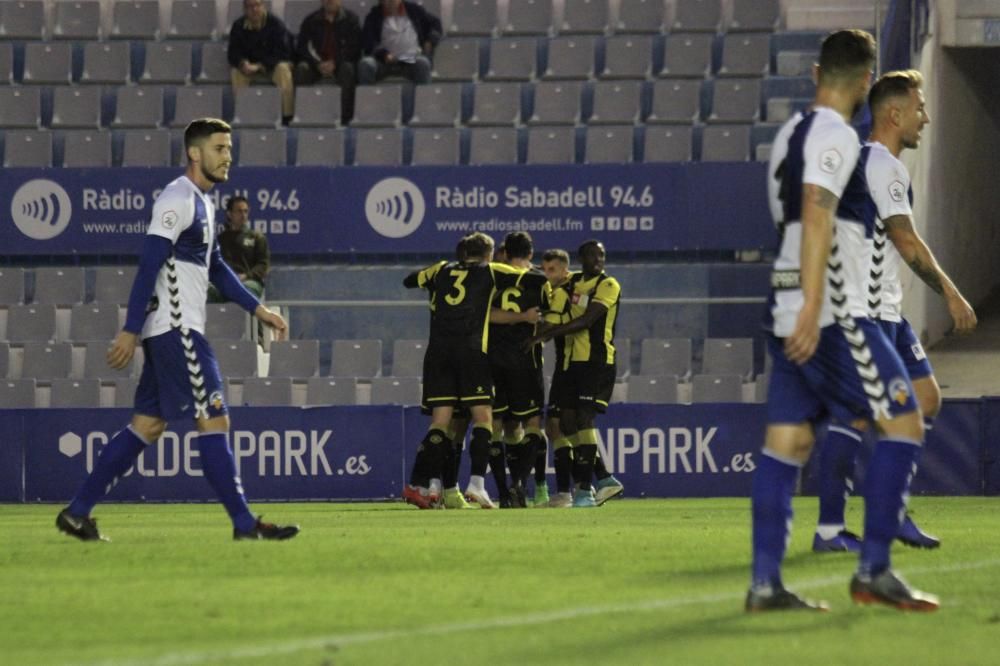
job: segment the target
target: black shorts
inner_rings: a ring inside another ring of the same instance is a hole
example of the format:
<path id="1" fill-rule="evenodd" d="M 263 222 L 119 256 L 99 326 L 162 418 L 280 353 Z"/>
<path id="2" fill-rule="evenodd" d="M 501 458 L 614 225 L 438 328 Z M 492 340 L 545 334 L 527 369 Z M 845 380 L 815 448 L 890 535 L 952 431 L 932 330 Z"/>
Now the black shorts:
<path id="1" fill-rule="evenodd" d="M 492 350 L 489 357 L 495 392 L 493 414 L 507 419 L 522 420 L 540 414 L 544 403 L 544 380 L 542 367 L 533 354 L 515 350 Z"/>
<path id="2" fill-rule="evenodd" d="M 558 367 L 553 375 L 549 391 L 546 412 L 547 416 L 554 418 L 559 418 L 560 408 L 564 406 L 568 403 L 571 388 L 568 371 Z"/>
<path id="3" fill-rule="evenodd" d="M 463 339 L 450 345 L 448 341 L 440 343 L 431 342 L 425 352 L 423 368 L 423 407 L 429 409 L 440 406 L 449 406 L 491 404 L 493 397 L 493 385 L 487 356 L 480 349 L 469 346 Z"/>
<path id="4" fill-rule="evenodd" d="M 595 364 L 583 362 L 571 362 L 567 374 L 568 387 L 565 392 L 565 402 L 558 406 L 565 409 L 577 409 L 588 406 L 598 413 L 604 413 L 609 403 L 615 385 L 616 369 L 614 364 Z"/>

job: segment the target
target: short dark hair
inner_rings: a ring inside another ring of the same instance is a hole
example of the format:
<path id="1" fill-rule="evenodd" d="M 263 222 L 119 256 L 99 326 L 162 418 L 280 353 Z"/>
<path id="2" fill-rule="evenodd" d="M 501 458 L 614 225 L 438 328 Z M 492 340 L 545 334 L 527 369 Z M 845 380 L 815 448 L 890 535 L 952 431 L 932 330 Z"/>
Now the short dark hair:
<path id="1" fill-rule="evenodd" d="M 871 34 L 862 30 L 851 29 L 832 32 L 823 41 L 819 59 L 820 83 L 834 83 L 839 81 L 853 79 L 872 70 L 876 59 L 876 43 Z"/>
<path id="2" fill-rule="evenodd" d="M 467 257 L 466 244 L 466 237 L 462 237 L 458 242 L 455 249 L 455 256 L 458 261 L 465 261 Z"/>
<path id="3" fill-rule="evenodd" d="M 873 86 L 869 94 L 869 105 L 873 115 L 890 99 L 897 97 L 905 97 L 909 95 L 910 91 L 921 87 L 923 83 L 922 74 L 916 69 L 891 71 L 882 75 Z"/>
<path id="4" fill-rule="evenodd" d="M 542 257 L 542 262 L 555 261 L 560 261 L 568 265 L 570 262 L 570 258 L 568 252 L 562 249 L 550 249 L 545 251 Z"/>
<path id="5" fill-rule="evenodd" d="M 467 259 L 480 258 L 486 258 L 491 254 L 494 247 L 494 242 L 491 237 L 481 232 L 474 232 L 463 239 Z"/>
<path id="6" fill-rule="evenodd" d="M 584 251 L 587 247 L 592 246 L 602 245 L 602 241 L 595 239 L 589 239 L 581 244 L 578 249 L 578 255 L 582 255 Z"/>
<path id="7" fill-rule="evenodd" d="M 233 195 L 226 201 L 225 209 L 227 212 L 231 212 L 236 204 L 239 202 L 247 203 L 249 207 L 249 202 L 247 198 L 241 195 Z"/>
<path id="8" fill-rule="evenodd" d="M 199 118 L 190 122 L 185 129 L 184 134 L 184 143 L 185 151 L 192 146 L 216 133 L 222 133 L 231 134 L 232 130 L 230 125 L 221 119 L 213 118 Z"/>
<path id="9" fill-rule="evenodd" d="M 508 258 L 523 259 L 528 259 L 533 254 L 533 242 L 529 233 L 525 231 L 516 231 L 508 234 L 504 239 L 503 244 Z"/>

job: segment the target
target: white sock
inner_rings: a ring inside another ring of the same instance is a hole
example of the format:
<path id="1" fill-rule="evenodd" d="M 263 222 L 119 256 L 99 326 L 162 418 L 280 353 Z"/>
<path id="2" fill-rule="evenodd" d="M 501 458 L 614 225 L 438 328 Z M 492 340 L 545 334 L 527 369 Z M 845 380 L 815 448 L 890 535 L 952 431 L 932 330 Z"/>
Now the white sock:
<path id="1" fill-rule="evenodd" d="M 473 490 L 480 492 L 484 492 L 484 477 L 479 475 L 470 475 L 468 489 Z"/>
<path id="2" fill-rule="evenodd" d="M 433 478 L 430 480 L 429 491 L 430 494 L 435 494 L 440 496 L 442 492 L 442 483 L 440 479 Z"/>
<path id="3" fill-rule="evenodd" d="M 824 540 L 828 540 L 836 537 L 839 533 L 845 529 L 844 524 L 818 524 L 815 532 Z"/>

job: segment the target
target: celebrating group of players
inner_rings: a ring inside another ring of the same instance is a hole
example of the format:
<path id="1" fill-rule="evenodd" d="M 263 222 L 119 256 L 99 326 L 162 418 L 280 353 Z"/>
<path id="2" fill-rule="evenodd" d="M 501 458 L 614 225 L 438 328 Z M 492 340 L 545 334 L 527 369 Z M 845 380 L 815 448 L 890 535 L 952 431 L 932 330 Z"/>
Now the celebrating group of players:
<path id="1" fill-rule="evenodd" d="M 432 326 L 423 365 L 423 406 L 432 422 L 417 451 L 404 500 L 422 509 L 497 507 L 484 485 L 488 467 L 497 486 L 499 508 L 550 507 L 596 507 L 623 491 L 622 485 L 610 474 L 599 457 L 595 417 L 606 410 L 615 382 L 616 353 L 613 340 L 620 298 L 619 282 L 604 272 L 605 248 L 599 241 L 589 240 L 579 247 L 580 271 L 570 271 L 569 253 L 560 249 L 545 251 L 540 270 L 532 265 L 533 243 L 527 231 L 507 234 L 494 262 L 494 241 L 478 231 L 460 239 L 454 261 L 441 261 L 407 276 L 403 285 L 429 291 Z M 557 359 L 542 429 L 545 392 L 541 344 L 553 339 Z M 471 422 L 470 450 L 471 474 L 464 494 L 460 491 L 458 476 L 464 442 Z M 557 493 L 550 498 L 546 477 L 548 442 L 553 444 Z M 529 500 L 526 487 L 534 470 L 534 496 Z"/>

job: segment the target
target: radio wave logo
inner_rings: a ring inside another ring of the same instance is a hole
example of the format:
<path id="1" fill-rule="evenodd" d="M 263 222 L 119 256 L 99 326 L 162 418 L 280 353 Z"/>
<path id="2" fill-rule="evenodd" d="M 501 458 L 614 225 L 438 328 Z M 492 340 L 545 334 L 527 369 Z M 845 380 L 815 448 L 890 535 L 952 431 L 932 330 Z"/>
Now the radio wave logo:
<path id="1" fill-rule="evenodd" d="M 45 179 L 34 179 L 23 184 L 14 195 L 11 202 L 11 216 L 15 224 L 21 232 L 30 238 L 38 240 L 46 240 L 56 237 L 64 231 L 70 220 L 72 209 L 69 197 L 65 189 L 55 182 Z"/>
<path id="2" fill-rule="evenodd" d="M 425 212 L 425 201 L 423 195 L 414 183 L 405 178 L 391 177 L 380 181 L 370 190 L 365 203 L 365 213 L 370 226 L 380 235 L 390 238 L 401 238 L 412 234 L 422 223 Z"/>

